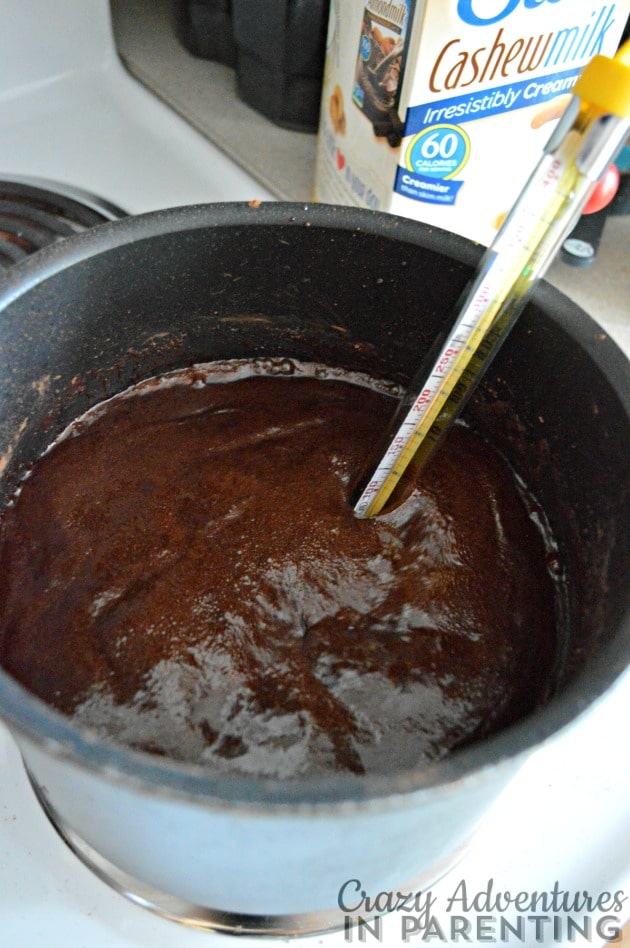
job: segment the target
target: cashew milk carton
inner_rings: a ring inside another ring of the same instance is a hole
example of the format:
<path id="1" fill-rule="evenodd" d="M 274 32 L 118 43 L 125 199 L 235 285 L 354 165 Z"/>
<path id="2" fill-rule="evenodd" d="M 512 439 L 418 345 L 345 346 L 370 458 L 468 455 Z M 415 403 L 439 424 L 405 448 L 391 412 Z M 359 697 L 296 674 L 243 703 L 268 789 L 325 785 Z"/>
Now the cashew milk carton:
<path id="1" fill-rule="evenodd" d="M 603 2 L 596 0 L 331 0 L 314 196 L 319 201 L 379 209 L 432 224 L 488 245 L 537 162 L 583 66 L 596 54 L 614 55 L 630 12 L 630 0 Z"/>

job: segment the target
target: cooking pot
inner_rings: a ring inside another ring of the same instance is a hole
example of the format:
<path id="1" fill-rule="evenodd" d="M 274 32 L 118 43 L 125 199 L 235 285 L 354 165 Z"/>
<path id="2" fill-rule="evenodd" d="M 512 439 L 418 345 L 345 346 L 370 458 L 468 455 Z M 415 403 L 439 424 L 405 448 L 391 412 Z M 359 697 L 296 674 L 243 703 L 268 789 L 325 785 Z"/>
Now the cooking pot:
<path id="1" fill-rule="evenodd" d="M 630 652 L 628 520 L 628 362 L 599 326 L 551 286 L 541 284 L 466 410 L 466 419 L 502 451 L 546 512 L 567 578 L 554 691 L 545 705 L 494 736 L 456 751 L 443 761 L 387 776 L 340 775 L 287 781 L 232 777 L 114 745 L 75 725 L 0 672 L 0 710 L 16 737 L 35 790 L 58 829 L 84 860 L 120 890 L 168 915 L 220 928 L 290 934 L 331 928 L 356 908 L 337 896 L 345 881 L 358 879 L 368 894 L 425 887 L 451 867 L 467 846 L 481 817 L 528 754 L 577 719 L 623 673 Z M 285 357 L 356 370 L 405 384 L 442 328 L 482 251 L 465 240 L 415 222 L 367 211 L 327 206 L 222 204 L 168 210 L 106 224 L 43 251 L 13 269 L 0 290 L 0 504 L 6 504 L 26 468 L 70 421 L 95 403 L 146 377 L 196 362 L 235 358 Z"/>

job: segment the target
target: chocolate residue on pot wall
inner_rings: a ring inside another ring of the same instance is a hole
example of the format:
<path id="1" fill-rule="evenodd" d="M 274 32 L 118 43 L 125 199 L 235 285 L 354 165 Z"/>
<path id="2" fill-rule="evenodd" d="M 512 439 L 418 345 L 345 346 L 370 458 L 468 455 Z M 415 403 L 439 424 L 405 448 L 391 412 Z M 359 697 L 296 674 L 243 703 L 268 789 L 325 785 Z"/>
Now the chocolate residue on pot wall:
<path id="1" fill-rule="evenodd" d="M 113 740 L 176 759 L 201 762 L 216 770 L 285 778 L 338 771 L 386 773 L 411 768 L 498 729 L 530 710 L 544 693 L 553 662 L 555 637 L 554 585 L 546 567 L 546 550 L 509 468 L 487 444 L 460 425 L 400 508 L 373 520 L 357 520 L 346 500 L 347 490 L 375 437 L 391 416 L 394 401 L 383 392 L 292 365 L 278 377 L 260 376 L 260 367 L 184 372 L 115 398 L 77 424 L 34 467 L 3 517 L 0 554 L 0 660 L 5 669 L 42 699 Z"/>

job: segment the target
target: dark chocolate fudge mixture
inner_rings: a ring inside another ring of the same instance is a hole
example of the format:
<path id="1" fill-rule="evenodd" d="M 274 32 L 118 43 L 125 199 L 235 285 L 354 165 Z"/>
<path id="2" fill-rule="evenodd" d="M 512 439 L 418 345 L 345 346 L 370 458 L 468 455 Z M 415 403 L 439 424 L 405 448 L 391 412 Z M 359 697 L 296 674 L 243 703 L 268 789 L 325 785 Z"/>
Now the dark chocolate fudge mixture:
<path id="1" fill-rule="evenodd" d="M 349 486 L 392 414 L 394 401 L 380 391 L 343 380 L 300 376 L 299 366 L 293 376 L 182 372 L 168 382 L 153 381 L 107 403 L 39 459 L 3 518 L 0 545 L 0 662 L 8 672 L 46 702 L 115 741 L 217 770 L 285 778 L 339 771 L 390 773 L 442 757 L 454 748 L 499 729 L 538 703 L 548 681 L 556 637 L 553 581 L 547 571 L 545 545 L 508 466 L 483 440 L 459 424 L 400 507 L 371 521 L 357 519 L 347 501 Z"/>

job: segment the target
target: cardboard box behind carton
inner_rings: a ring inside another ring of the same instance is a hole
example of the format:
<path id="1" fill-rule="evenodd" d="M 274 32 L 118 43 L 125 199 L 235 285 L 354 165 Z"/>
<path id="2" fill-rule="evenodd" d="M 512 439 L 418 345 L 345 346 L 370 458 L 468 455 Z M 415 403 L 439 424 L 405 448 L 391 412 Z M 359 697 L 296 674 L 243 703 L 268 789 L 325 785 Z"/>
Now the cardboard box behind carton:
<path id="1" fill-rule="evenodd" d="M 432 224 L 488 245 L 533 169 L 584 65 L 596 54 L 613 55 L 630 14 L 630 0 L 604 3 L 590 0 L 331 0 L 315 184 L 315 200 L 379 209 Z"/>

